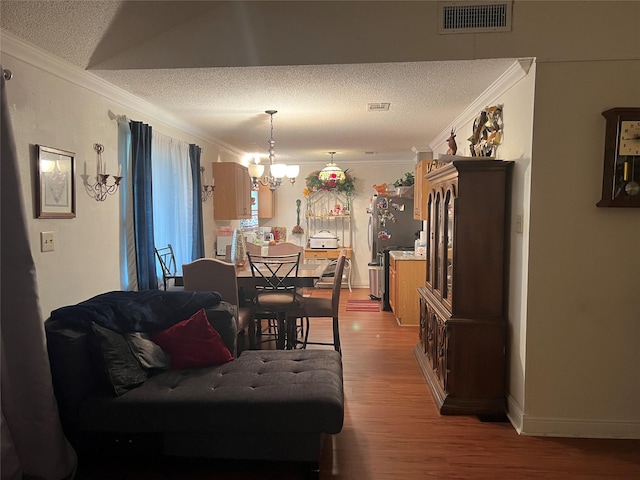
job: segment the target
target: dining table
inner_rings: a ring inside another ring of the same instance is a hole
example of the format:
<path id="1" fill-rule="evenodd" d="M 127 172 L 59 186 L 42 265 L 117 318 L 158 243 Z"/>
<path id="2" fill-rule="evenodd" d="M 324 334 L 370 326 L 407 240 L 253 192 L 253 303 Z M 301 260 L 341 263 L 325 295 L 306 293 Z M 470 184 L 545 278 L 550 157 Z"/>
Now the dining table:
<path id="1" fill-rule="evenodd" d="M 302 262 L 299 264 L 298 275 L 296 278 L 292 279 L 297 287 L 313 287 L 315 284 L 321 277 L 325 267 L 324 263 L 306 262 Z M 236 268 L 236 275 L 239 288 L 251 288 L 255 287 L 260 278 L 253 276 L 248 261 L 244 265 Z"/>
<path id="2" fill-rule="evenodd" d="M 249 263 L 248 261 L 243 265 L 236 267 L 236 274 L 240 304 L 245 306 L 250 305 L 255 294 L 255 287 L 263 280 L 259 277 L 253 277 Z M 321 277 L 327 264 L 314 260 L 307 262 L 302 262 L 299 264 L 297 277 L 290 279 L 296 287 L 313 287 Z M 285 336 L 280 335 L 277 344 L 277 348 L 292 348 L 289 341 L 286 345 L 284 340 Z M 183 290 L 182 276 L 177 276 L 176 284 L 171 290 Z M 287 327 L 283 324 L 279 324 L 280 331 L 285 332 Z"/>
<path id="3" fill-rule="evenodd" d="M 236 274 L 240 300 L 241 304 L 250 305 L 255 294 L 255 288 L 263 279 L 258 276 L 254 277 L 252 274 L 249 262 L 236 268 Z M 290 279 L 296 287 L 314 287 L 316 282 L 320 279 L 325 268 L 324 263 L 308 262 L 303 262 L 299 264 L 297 277 Z M 294 348 L 295 344 L 291 336 L 286 333 L 289 329 L 287 325 L 286 317 L 280 317 L 278 320 L 278 332 L 276 340 L 276 348 L 281 349 L 287 349 Z"/>

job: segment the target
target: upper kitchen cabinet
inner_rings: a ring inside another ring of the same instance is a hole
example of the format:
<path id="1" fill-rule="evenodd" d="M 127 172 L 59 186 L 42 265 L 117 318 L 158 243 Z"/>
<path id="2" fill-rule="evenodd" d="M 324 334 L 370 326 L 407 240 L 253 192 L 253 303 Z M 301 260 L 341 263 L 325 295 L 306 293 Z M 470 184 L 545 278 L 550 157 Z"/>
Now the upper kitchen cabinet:
<path id="1" fill-rule="evenodd" d="M 271 191 L 270 187 L 269 185 L 265 186 L 259 183 L 258 196 L 258 219 L 272 219 L 275 215 L 275 192 Z"/>
<path id="2" fill-rule="evenodd" d="M 233 162 L 213 162 L 212 167 L 213 175 L 216 180 L 216 186 L 214 192 L 214 220 L 225 220 L 246 219 L 251 218 L 251 181 L 247 168 L 240 164 Z"/>
<path id="3" fill-rule="evenodd" d="M 426 178 L 428 164 L 433 161 L 430 159 L 423 159 L 418 162 L 415 167 L 415 171 L 414 175 L 415 179 L 414 188 L 414 211 L 413 218 L 417 220 L 427 220 L 427 215 L 426 196 L 429 194 L 429 182 Z"/>

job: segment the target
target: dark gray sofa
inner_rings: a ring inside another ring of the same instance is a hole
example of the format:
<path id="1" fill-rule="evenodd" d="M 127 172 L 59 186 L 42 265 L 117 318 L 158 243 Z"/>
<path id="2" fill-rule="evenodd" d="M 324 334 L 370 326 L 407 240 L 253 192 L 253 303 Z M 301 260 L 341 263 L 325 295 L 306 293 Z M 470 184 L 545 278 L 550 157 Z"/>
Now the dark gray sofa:
<path id="1" fill-rule="evenodd" d="M 185 319 L 201 308 L 205 308 L 209 320 L 231 352 L 235 352 L 236 328 L 231 306 L 221 301 L 215 292 L 170 292 L 109 292 L 79 304 L 55 310 L 45 324 L 54 388 L 65 432 L 77 451 L 139 454 L 144 453 L 228 459 L 266 460 L 300 462 L 317 471 L 324 434 L 338 434 L 343 426 L 344 406 L 341 356 L 333 350 L 245 351 L 231 362 L 203 368 L 171 369 L 149 374 L 147 379 L 117 396 L 105 378 L 104 367 L 92 327 L 93 322 L 121 335 L 131 332 L 155 333 Z"/>

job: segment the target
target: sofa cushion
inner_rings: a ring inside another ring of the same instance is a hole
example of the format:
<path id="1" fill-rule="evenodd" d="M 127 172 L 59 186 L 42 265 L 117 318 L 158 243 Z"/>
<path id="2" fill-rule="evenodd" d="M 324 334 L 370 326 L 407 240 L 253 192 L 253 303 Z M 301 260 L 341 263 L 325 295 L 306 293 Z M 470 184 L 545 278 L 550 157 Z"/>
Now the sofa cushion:
<path id="1" fill-rule="evenodd" d="M 178 323 L 163 331 L 153 334 L 151 339 L 170 355 L 172 360 L 172 367 L 178 369 L 203 367 L 222 364 L 231 361 L 233 357 L 218 333 L 211 325 L 203 307 L 188 319 Z"/>
<path id="2" fill-rule="evenodd" d="M 339 433 L 343 425 L 344 405 L 341 355 L 332 350 L 318 349 L 314 350 L 261 351 L 247 350 L 234 361 L 218 366 L 198 369 L 168 370 L 152 377 L 143 384 L 118 397 L 93 396 L 84 402 L 79 412 L 82 429 L 88 431 L 113 432 L 213 432 L 217 434 L 246 432 L 254 434 L 260 432 L 314 432 Z"/>
<path id="3" fill-rule="evenodd" d="M 66 428 L 77 425 L 77 417 L 80 404 L 87 396 L 104 392 L 108 389 L 110 396 L 114 395 L 113 386 L 105 381 L 104 366 L 101 353 L 92 329 L 92 315 L 88 315 L 89 309 L 81 308 L 87 315 L 81 322 L 76 314 L 68 318 L 63 313 L 75 311 L 72 306 L 58 309 L 45 323 L 48 350 L 54 388 L 63 422 Z M 216 302 L 214 297 L 200 294 L 207 292 L 188 292 L 195 295 L 192 300 L 201 299 L 200 308 L 206 307 L 209 321 L 220 334 L 230 352 L 236 353 L 237 325 L 233 315 L 234 307 L 226 302 Z M 195 303 L 186 301 L 189 306 L 188 315 L 193 314 L 198 308 L 191 310 Z M 178 292 L 166 292 L 166 300 L 171 300 Z M 152 323 L 146 322 L 152 331 L 161 330 Z M 148 296 L 144 292 L 130 292 L 139 293 L 141 302 Z M 185 316 L 175 318 L 174 323 L 184 320 Z M 135 296 L 131 296 L 130 301 L 135 303 Z M 116 292 L 113 294 L 119 297 L 122 292 Z M 101 298 L 110 297 L 110 294 L 104 294 Z M 102 318 L 98 314 L 96 318 Z"/>

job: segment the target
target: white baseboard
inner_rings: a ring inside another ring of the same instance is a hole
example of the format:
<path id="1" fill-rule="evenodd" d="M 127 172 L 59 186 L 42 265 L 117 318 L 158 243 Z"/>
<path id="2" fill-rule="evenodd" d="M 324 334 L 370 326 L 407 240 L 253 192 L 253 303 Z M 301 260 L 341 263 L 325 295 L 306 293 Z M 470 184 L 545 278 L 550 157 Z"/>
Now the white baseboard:
<path id="1" fill-rule="evenodd" d="M 525 414 L 520 406 L 513 398 L 508 396 L 507 400 L 508 408 L 507 416 L 518 433 L 527 436 L 538 436 L 584 438 L 636 439 L 640 439 L 640 420 L 601 420 L 573 418 L 561 418 L 537 417 Z"/>

